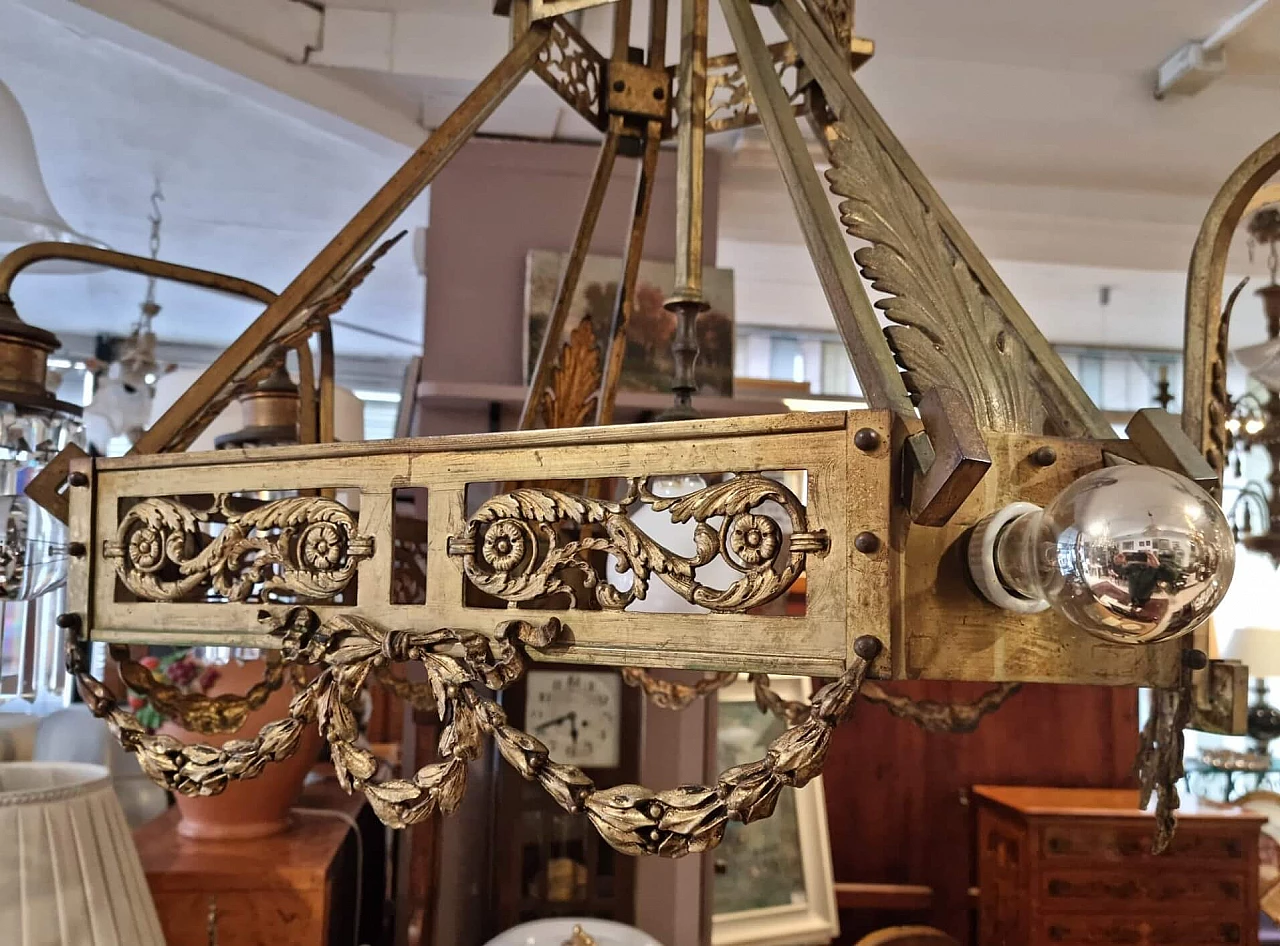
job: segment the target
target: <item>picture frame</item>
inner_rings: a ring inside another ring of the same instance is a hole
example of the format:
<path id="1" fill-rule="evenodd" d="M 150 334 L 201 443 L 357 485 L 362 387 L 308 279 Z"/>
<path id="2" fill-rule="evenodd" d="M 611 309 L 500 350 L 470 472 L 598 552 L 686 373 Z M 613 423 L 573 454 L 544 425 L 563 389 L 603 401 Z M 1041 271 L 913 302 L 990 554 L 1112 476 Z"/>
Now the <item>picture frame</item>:
<path id="1" fill-rule="evenodd" d="M 712 895 L 712 946 L 815 946 L 832 942 L 840 934 L 824 790 L 820 775 L 801 789 L 783 789 L 773 817 L 749 826 L 729 823 L 724 842 L 711 854 L 717 860 Z M 771 714 L 762 713 L 756 705 L 753 687 L 744 674 L 718 693 L 717 762 L 719 769 L 760 759 L 769 743 L 785 728 L 785 723 Z M 770 685 L 788 700 L 807 700 L 812 688 L 808 677 L 770 676 Z"/>
<path id="2" fill-rule="evenodd" d="M 677 322 L 675 314 L 664 307 L 675 288 L 674 262 L 643 259 L 639 266 L 618 385 L 619 391 L 670 394 L 674 363 L 671 347 Z M 706 266 L 703 271 L 703 293 L 709 309 L 697 316 L 696 329 L 699 347 L 696 369 L 697 396 L 733 397 L 735 356 L 734 279 L 733 270 Z M 557 347 L 570 343 L 575 329 L 584 321 L 590 322 L 599 358 L 603 361 L 607 350 L 618 281 L 624 265 L 621 258 L 593 255 L 586 257 Z M 523 353 L 526 384 L 531 380 L 568 257 L 567 253 L 531 249 L 526 256 L 525 306 Z"/>

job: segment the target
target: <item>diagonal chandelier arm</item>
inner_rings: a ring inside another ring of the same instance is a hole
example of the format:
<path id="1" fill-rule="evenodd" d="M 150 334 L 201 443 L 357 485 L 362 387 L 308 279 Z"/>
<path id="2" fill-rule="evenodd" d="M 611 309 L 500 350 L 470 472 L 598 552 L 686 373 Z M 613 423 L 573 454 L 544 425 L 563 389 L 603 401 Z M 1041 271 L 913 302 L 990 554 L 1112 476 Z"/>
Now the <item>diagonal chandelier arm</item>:
<path id="1" fill-rule="evenodd" d="M 601 145 L 573 243 L 567 256 L 526 394 L 517 429 L 531 429 L 535 423 L 556 364 L 562 338 L 615 165 L 623 128 L 623 117 L 611 116 L 606 136 Z"/>
<path id="2" fill-rule="evenodd" d="M 190 429 L 189 417 L 202 430 L 213 418 L 202 408 L 211 396 L 229 382 L 257 351 L 286 329 L 298 313 L 346 275 L 476 131 L 529 70 L 550 35 L 550 23 L 535 23 L 513 46 L 506 56 L 393 176 L 245 332 L 214 363 L 135 444 L 132 453 L 154 453 L 164 451 L 175 437 Z"/>
<path id="3" fill-rule="evenodd" d="M 773 67 L 773 61 L 748 0 L 721 0 L 721 5 L 762 124 L 776 156 L 817 273 L 864 394 L 871 406 L 890 410 L 913 429 L 920 429 L 914 406 L 891 353 L 885 343 L 877 317 L 848 252 L 847 244 L 828 208 L 826 194 L 794 118 L 792 107 Z"/>
<path id="4" fill-rule="evenodd" d="M 607 339 L 601 383 L 596 403 L 595 424 L 599 426 L 612 424 L 618 384 L 625 355 L 626 336 L 634 306 L 634 294 L 639 274 L 656 177 L 669 94 L 669 84 L 663 60 L 665 56 L 666 0 L 656 0 L 656 15 L 651 17 L 647 67 L 630 62 L 629 40 L 631 15 L 630 0 L 619 0 L 615 9 L 614 49 L 610 60 L 609 83 L 604 104 L 610 115 L 626 114 L 636 123 L 643 143 L 641 161 L 637 173 L 630 226 L 627 235 L 622 271 L 617 288 L 609 334 Z M 642 88 L 651 84 L 654 89 L 646 101 Z M 636 99 L 631 98 L 637 87 L 641 93 Z M 653 84 L 653 76 L 661 77 L 659 83 Z"/>
<path id="5" fill-rule="evenodd" d="M 899 234 L 917 248 L 944 250 L 954 267 L 964 267 L 969 273 L 956 275 L 957 286 L 946 285 L 952 278 L 941 265 L 932 271 L 907 258 L 907 271 L 923 282 L 932 279 L 932 284 L 913 286 L 926 308 L 922 319 L 936 321 L 909 351 L 897 342 L 909 333 L 891 327 L 888 334 L 911 380 L 920 388 L 952 386 L 968 392 L 976 418 L 991 428 L 1035 432 L 1042 428 L 1041 413 L 1047 411 L 1055 429 L 1067 436 L 1111 437 L 1111 427 L 1031 320 L 860 89 L 848 67 L 848 55 L 837 53 L 830 38 L 797 0 L 778 0 L 771 9 L 830 107 L 830 115 L 818 118 L 834 169 L 827 174 L 836 193 L 863 204 L 865 213 L 840 208 L 852 235 L 876 241 L 863 217 L 890 210 L 902 213 L 913 202 L 922 207 L 915 230 Z M 919 363 L 928 357 L 948 327 L 939 323 L 965 318 L 964 311 L 926 311 L 937 304 L 936 289 L 948 292 L 976 325 L 949 327 L 959 342 L 944 358 L 969 368 L 964 385 Z M 842 145 L 857 167 L 850 180 L 857 193 L 842 191 L 835 182 L 840 173 Z M 858 251 L 859 262 L 874 284 L 881 281 L 873 266 L 865 264 L 866 251 Z M 878 303 L 894 321 L 894 305 Z M 899 179 L 897 188 L 885 186 L 890 176 Z M 1002 318 L 992 321 L 990 305 Z M 977 341 L 987 350 L 974 350 Z"/>

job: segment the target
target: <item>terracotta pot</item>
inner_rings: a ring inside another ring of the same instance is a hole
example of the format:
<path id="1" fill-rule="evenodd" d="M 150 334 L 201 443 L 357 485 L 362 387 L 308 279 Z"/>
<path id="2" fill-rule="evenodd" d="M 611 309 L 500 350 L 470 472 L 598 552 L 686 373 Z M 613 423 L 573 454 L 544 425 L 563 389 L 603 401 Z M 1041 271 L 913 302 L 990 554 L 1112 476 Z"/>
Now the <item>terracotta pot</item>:
<path id="1" fill-rule="evenodd" d="M 267 764 L 257 778 L 232 781 L 221 794 L 209 797 L 174 796 L 181 816 L 177 831 L 184 837 L 204 839 L 246 839 L 267 837 L 286 830 L 290 823 L 290 811 L 298 799 L 306 776 L 317 760 L 323 742 L 314 721 L 305 729 L 297 751 L 286 760 Z M 287 681 L 260 708 L 249 714 L 244 726 L 237 733 L 210 735 L 191 732 L 172 722 L 166 722 L 160 731 L 185 743 L 199 743 L 217 746 L 234 739 L 252 739 L 263 726 L 286 716 L 294 691 Z M 265 661 L 255 660 L 241 664 L 233 661 L 222 667 L 219 679 L 208 692 L 210 696 L 228 693 L 243 694 L 263 678 Z"/>

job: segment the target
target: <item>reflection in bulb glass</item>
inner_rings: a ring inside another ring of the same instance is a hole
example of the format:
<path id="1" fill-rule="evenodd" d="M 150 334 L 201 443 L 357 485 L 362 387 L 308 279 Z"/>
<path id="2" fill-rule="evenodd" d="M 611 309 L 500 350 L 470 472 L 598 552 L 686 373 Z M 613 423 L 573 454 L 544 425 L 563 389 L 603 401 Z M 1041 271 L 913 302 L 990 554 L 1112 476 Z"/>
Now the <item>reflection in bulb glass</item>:
<path id="1" fill-rule="evenodd" d="M 1103 469 L 1080 478 L 1045 508 L 1021 515 L 1007 526 L 995 548 L 996 569 L 1004 585 L 1024 599 L 1045 601 L 1078 626 L 1103 639 L 1121 643 L 1153 643 L 1181 636 L 1205 620 L 1225 595 L 1234 567 L 1234 543 L 1227 518 L 1212 497 L 1186 478 L 1155 467 L 1136 465 Z"/>

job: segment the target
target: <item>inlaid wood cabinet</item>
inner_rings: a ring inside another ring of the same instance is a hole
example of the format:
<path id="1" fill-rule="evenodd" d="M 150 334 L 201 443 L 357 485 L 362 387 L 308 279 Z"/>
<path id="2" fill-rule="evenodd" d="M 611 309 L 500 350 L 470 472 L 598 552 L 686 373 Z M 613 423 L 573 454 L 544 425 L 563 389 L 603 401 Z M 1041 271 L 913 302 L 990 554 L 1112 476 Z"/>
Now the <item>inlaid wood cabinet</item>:
<path id="1" fill-rule="evenodd" d="M 1123 789 L 1052 789 L 978 786 L 972 794 L 977 803 L 977 874 L 979 894 L 979 942 L 984 946 L 1172 946 L 1255 946 L 1258 942 L 1258 846 L 1262 817 L 1235 809 L 1203 807 L 1185 798 L 1177 832 L 1168 853 L 1153 855 L 1154 817 L 1137 809 L 1137 792 Z"/>

